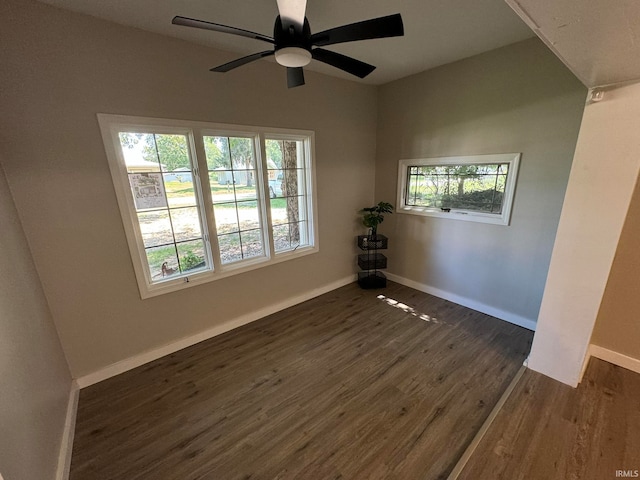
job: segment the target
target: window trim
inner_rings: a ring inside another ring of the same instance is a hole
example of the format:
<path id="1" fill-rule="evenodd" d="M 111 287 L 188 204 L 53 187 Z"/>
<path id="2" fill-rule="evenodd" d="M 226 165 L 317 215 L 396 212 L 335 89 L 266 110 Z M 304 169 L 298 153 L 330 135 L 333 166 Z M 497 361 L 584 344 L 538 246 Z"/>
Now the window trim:
<path id="1" fill-rule="evenodd" d="M 501 225 L 509 225 L 515 193 L 521 153 L 502 153 L 500 154 L 489 154 L 465 156 L 437 157 L 414 159 L 405 159 L 399 160 L 398 173 L 397 200 L 397 207 L 396 212 L 400 213 L 485 223 Z M 434 207 L 426 207 L 406 205 L 406 200 L 408 176 L 408 168 L 416 166 L 450 165 L 494 164 L 496 163 L 509 164 L 508 172 L 506 181 L 501 214 L 474 211 L 470 210 L 452 209 L 448 212 Z"/>
<path id="2" fill-rule="evenodd" d="M 313 131 L 306 130 L 236 125 L 205 122 L 106 114 L 98 113 L 97 117 L 130 254 L 140 295 L 144 299 L 225 278 L 314 253 L 319 252 L 318 218 L 317 211 L 315 157 L 315 135 Z M 194 188 L 201 211 L 206 254 L 211 262 L 212 269 L 152 283 L 144 251 L 144 245 L 122 151 L 118 133 L 123 131 L 148 133 L 150 128 L 154 128 L 154 133 L 183 134 L 187 136 L 191 158 Z M 265 255 L 224 265 L 215 255 L 216 225 L 213 219 L 212 201 L 204 191 L 202 175 L 209 175 L 202 136 L 211 134 L 222 136 L 241 136 L 253 138 L 256 151 L 256 169 L 262 180 L 256 183 L 264 227 Z M 305 167 L 309 173 L 306 179 L 309 223 L 309 245 L 276 254 L 274 253 L 270 206 L 270 199 L 267 194 L 268 181 L 263 153 L 265 149 L 265 139 L 277 137 L 302 141 L 305 148 Z"/>
<path id="3" fill-rule="evenodd" d="M 285 133 L 281 130 L 269 129 L 261 136 L 261 145 L 262 151 L 266 152 L 266 140 L 290 140 L 303 142 L 305 149 L 304 154 L 305 164 L 304 168 L 312 174 L 306 176 L 305 191 L 308 192 L 315 192 L 315 162 L 312 161 L 313 150 L 313 146 L 312 142 L 305 141 L 309 138 L 299 133 Z M 305 215 L 308 219 L 309 238 L 313 240 L 313 244 L 317 245 L 318 238 L 317 231 L 317 216 L 315 195 L 308 206 L 307 204 Z M 290 254 L 294 255 L 298 248 L 276 252 L 274 242 L 269 242 L 270 252 L 274 257 L 286 256 Z M 273 224 L 271 214 L 271 208 L 266 208 L 268 230 L 270 238 L 273 238 Z M 268 180 L 268 174 L 262 174 L 264 195 L 270 200 Z M 305 197 L 309 200 L 310 197 L 308 193 Z M 262 167 L 266 166 L 266 160 Z M 269 171 L 267 167 L 264 171 Z"/>

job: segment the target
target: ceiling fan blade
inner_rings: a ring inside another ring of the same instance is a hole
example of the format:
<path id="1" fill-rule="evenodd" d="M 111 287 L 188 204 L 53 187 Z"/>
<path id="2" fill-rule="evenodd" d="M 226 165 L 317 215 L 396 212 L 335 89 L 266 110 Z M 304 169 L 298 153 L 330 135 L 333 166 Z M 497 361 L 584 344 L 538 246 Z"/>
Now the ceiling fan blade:
<path id="1" fill-rule="evenodd" d="M 363 78 L 370 74 L 376 67 L 374 66 L 347 56 L 331 51 L 320 48 L 317 48 L 311 51 L 313 59 L 323 62 L 347 72 L 360 78 Z"/>
<path id="2" fill-rule="evenodd" d="M 180 16 L 175 16 L 172 21 L 172 24 L 214 31 L 242 36 L 259 40 L 274 44 L 274 39 L 270 37 L 257 33 L 233 27 Z"/>
<path id="3" fill-rule="evenodd" d="M 286 28 L 288 23 L 298 26 L 301 29 L 304 23 L 306 7 L 306 0 L 277 0 L 277 3 L 279 14 Z"/>
<path id="4" fill-rule="evenodd" d="M 400 14 L 392 15 L 359 22 L 323 31 L 312 35 L 311 40 L 312 44 L 318 46 L 325 46 L 340 43 L 363 40 L 400 36 L 404 35 L 404 29 L 402 19 Z"/>
<path id="5" fill-rule="evenodd" d="M 251 62 L 274 54 L 274 50 L 270 50 L 257 53 L 237 59 L 219 66 L 210 69 L 210 71 L 223 73 L 244 65 Z"/>
<path id="6" fill-rule="evenodd" d="M 287 82 L 288 88 L 292 88 L 306 84 L 305 83 L 303 69 L 302 67 L 287 67 Z"/>

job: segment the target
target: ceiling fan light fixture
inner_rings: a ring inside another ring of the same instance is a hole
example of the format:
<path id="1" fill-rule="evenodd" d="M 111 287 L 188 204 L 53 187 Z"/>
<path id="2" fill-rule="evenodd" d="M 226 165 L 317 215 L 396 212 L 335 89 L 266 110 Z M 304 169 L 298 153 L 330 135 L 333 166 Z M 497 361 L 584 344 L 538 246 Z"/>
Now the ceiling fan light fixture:
<path id="1" fill-rule="evenodd" d="M 309 64 L 312 58 L 311 52 L 301 47 L 284 47 L 275 51 L 275 58 L 277 63 L 286 67 L 303 67 Z"/>

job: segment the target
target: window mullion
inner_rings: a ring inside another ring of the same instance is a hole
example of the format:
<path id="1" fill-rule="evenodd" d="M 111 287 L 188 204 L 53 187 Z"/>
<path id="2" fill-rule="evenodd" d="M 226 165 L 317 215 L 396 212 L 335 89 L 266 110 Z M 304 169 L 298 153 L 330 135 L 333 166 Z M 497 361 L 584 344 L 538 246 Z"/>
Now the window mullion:
<path id="1" fill-rule="evenodd" d="M 309 220 L 312 216 L 310 209 L 312 208 L 311 201 L 311 197 L 313 188 L 310 182 L 310 166 L 308 160 L 310 159 L 309 152 L 309 145 L 306 139 L 302 141 L 302 147 L 298 153 L 299 158 L 298 165 L 298 176 L 300 184 L 303 186 L 303 192 L 299 192 L 298 202 L 303 204 L 303 208 L 299 208 L 301 213 L 299 217 L 300 225 L 304 225 L 304 228 L 300 228 L 300 235 L 299 244 L 310 244 L 310 225 Z"/>
<path id="2" fill-rule="evenodd" d="M 257 140 L 256 165 L 260 178 L 261 188 L 258 194 L 262 208 L 261 222 L 264 234 L 263 235 L 268 251 L 268 258 L 274 258 L 275 254 L 275 244 L 271 211 L 271 200 L 269 192 L 269 183 L 265 136 L 264 133 L 259 133 Z"/>
<path id="3" fill-rule="evenodd" d="M 256 181 L 256 196 L 258 200 L 260 225 L 263 241 L 263 250 L 267 258 L 273 258 L 273 235 L 271 229 L 270 199 L 268 193 L 268 172 L 266 163 L 267 159 L 263 133 L 257 133 L 254 138 L 254 146 L 257 178 Z"/>
<path id="4" fill-rule="evenodd" d="M 213 264 L 214 272 L 221 264 L 220 253 L 219 248 L 213 203 L 211 196 L 211 188 L 207 162 L 202 132 L 199 130 L 194 130 L 194 139 L 196 154 L 196 161 L 199 173 L 200 182 L 202 189 L 202 208 L 206 223 L 205 240 L 208 245 Z"/>

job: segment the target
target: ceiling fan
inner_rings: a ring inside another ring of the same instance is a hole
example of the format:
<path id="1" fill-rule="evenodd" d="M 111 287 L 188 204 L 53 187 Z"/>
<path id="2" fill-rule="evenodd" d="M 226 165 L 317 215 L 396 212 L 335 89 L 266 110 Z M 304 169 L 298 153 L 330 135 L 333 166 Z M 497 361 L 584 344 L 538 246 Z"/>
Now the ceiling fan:
<path id="1" fill-rule="evenodd" d="M 172 24 L 210 30 L 242 36 L 259 40 L 272 44 L 274 49 L 252 54 L 213 68 L 210 71 L 223 73 L 262 58 L 274 55 L 277 63 L 287 67 L 287 83 L 289 88 L 304 85 L 303 67 L 313 59 L 325 63 L 361 78 L 370 74 L 377 67 L 358 60 L 320 47 L 346 42 L 400 36 L 405 33 L 400 13 L 354 23 L 312 34 L 309 23 L 305 15 L 306 0 L 277 0 L 279 14 L 275 21 L 273 38 L 257 33 L 233 27 L 180 16 L 173 17 Z"/>

